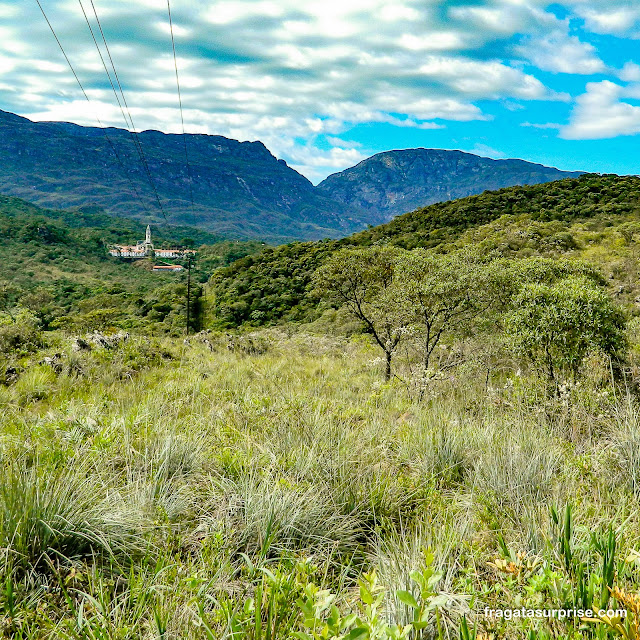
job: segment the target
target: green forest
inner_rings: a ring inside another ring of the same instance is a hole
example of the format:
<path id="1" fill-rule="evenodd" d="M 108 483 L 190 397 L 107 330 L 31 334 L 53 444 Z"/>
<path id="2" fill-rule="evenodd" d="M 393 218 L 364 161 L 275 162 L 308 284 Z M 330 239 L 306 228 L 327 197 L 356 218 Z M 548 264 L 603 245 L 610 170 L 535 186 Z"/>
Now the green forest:
<path id="1" fill-rule="evenodd" d="M 6 313 L 15 308 L 20 309 L 25 322 L 34 322 L 43 330 L 58 328 L 88 330 L 115 327 L 125 330 L 138 329 L 150 332 L 179 334 L 185 329 L 187 288 L 185 275 L 152 273 L 152 260 L 143 260 L 135 263 L 119 261 L 108 256 L 108 247 L 114 243 L 133 243 L 144 238 L 145 226 L 125 218 L 115 218 L 97 210 L 84 209 L 67 211 L 43 209 L 18 199 L 0 196 L 0 236 L 4 239 L 0 249 L 0 261 L 5 266 L 0 277 L 0 308 Z M 153 231 L 157 248 L 169 246 L 201 247 L 193 272 L 194 329 L 198 329 L 201 286 L 215 269 L 264 248 L 264 244 L 256 241 L 230 241 L 192 227 L 158 225 Z"/>
<path id="2" fill-rule="evenodd" d="M 579 178 L 532 186 L 514 187 L 454 201 L 437 204 L 397 217 L 388 224 L 370 229 L 341 240 L 283 245 L 245 258 L 216 273 L 211 282 L 216 301 L 216 313 L 221 327 L 231 327 L 249 323 L 257 326 L 282 320 L 309 321 L 316 319 L 320 310 L 311 282 L 313 273 L 333 251 L 347 247 L 390 245 L 407 249 L 426 248 L 445 253 L 471 244 L 483 251 L 499 251 L 503 256 L 526 257 L 537 255 L 555 257 L 566 254 L 593 259 L 593 244 L 601 245 L 606 235 L 612 240 L 623 240 L 622 234 L 634 233 L 640 199 L 640 178 L 632 177 L 585 175 Z"/>
<path id="3" fill-rule="evenodd" d="M 120 261 L 107 254 L 110 243 L 141 240 L 144 227 L 94 210 L 50 211 L 10 198 L 0 198 L 1 261 L 0 318 L 0 637 L 26 639 L 409 640 L 640 640 L 640 178 L 586 175 L 548 184 L 511 188 L 422 208 L 344 239 L 273 246 L 227 240 L 186 227 L 157 226 L 156 246 L 195 246 L 197 254 L 187 294 L 187 274 L 153 273 L 150 260 Z"/>

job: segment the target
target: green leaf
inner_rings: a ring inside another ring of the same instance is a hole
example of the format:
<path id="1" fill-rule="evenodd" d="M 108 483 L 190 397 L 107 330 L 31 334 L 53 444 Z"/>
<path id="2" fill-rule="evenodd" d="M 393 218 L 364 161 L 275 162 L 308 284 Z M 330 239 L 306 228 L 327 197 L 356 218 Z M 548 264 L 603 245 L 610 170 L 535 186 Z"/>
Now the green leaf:
<path id="1" fill-rule="evenodd" d="M 419 607 L 418 603 L 413 595 L 409 592 L 405 590 L 398 590 L 396 593 L 397 598 L 402 602 L 407 605 L 415 609 Z"/>
<path id="2" fill-rule="evenodd" d="M 425 582 L 423 576 L 419 571 L 415 570 L 414 570 L 410 572 L 410 576 L 412 580 L 418 584 L 419 586 L 423 587 L 425 586 Z"/>
<path id="3" fill-rule="evenodd" d="M 271 584 L 275 584 L 277 581 L 276 577 L 269 569 L 262 567 L 259 569 L 266 575 L 268 579 Z"/>
<path id="4" fill-rule="evenodd" d="M 369 629 L 365 626 L 361 626 L 350 631 L 350 632 L 345 638 L 345 640 L 363 640 L 370 637 Z"/>
<path id="5" fill-rule="evenodd" d="M 366 604 L 370 605 L 374 602 L 373 596 L 366 586 L 366 585 L 361 584 L 360 589 L 360 598 L 362 602 Z"/>

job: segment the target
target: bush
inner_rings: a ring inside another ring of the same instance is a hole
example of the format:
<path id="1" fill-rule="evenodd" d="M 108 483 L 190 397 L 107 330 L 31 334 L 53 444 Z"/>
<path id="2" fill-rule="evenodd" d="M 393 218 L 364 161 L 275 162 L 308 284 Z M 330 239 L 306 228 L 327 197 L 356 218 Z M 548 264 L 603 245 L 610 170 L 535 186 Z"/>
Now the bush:
<path id="1" fill-rule="evenodd" d="M 569 373 L 575 378 L 585 357 L 591 352 L 600 352 L 615 361 L 621 360 L 626 349 L 625 326 L 624 316 L 604 290 L 585 277 L 570 276 L 552 284 L 538 283 L 525 284 L 515 298 L 512 311 L 507 315 L 506 324 L 516 350 L 527 357 L 534 365 L 545 373 L 551 382 L 556 383 L 559 373 Z"/>
<path id="2" fill-rule="evenodd" d="M 35 351 L 43 345 L 43 339 L 37 318 L 28 311 L 20 308 L 16 308 L 10 313 L 7 312 L 0 314 L 0 354 L 9 355 L 23 355 Z"/>

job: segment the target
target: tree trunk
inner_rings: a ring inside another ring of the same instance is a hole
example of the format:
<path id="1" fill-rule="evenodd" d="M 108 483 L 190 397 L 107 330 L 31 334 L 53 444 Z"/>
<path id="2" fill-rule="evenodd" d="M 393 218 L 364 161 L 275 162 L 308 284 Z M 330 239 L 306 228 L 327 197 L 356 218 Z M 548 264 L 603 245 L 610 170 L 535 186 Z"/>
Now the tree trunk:
<path id="1" fill-rule="evenodd" d="M 392 353 L 390 352 L 385 352 L 386 358 L 385 377 L 385 381 L 389 381 L 391 378 L 391 367 Z"/>

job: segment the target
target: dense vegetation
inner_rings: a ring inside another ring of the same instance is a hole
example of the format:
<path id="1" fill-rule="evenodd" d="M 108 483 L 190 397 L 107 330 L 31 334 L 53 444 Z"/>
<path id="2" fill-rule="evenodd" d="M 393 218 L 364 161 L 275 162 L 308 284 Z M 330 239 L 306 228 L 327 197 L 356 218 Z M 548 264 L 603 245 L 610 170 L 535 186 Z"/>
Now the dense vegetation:
<path id="1" fill-rule="evenodd" d="M 408 249 L 423 247 L 446 251 L 460 246 L 481 244 L 485 250 L 496 249 L 506 255 L 582 255 L 593 259 L 593 245 L 604 241 L 630 245 L 634 225 L 640 221 L 640 178 L 630 177 L 585 175 L 579 178 L 532 186 L 515 187 L 427 207 L 398 217 L 389 223 L 357 234 L 339 241 L 285 245 L 246 258 L 217 273 L 212 283 L 220 322 L 224 326 L 235 326 L 248 322 L 256 325 L 286 320 L 312 320 L 318 316 L 318 297 L 313 294 L 311 280 L 314 272 L 332 252 L 344 247 L 388 244 Z M 621 246 L 616 249 L 621 258 L 626 253 Z"/>
<path id="2" fill-rule="evenodd" d="M 121 262 L 107 256 L 108 244 L 115 242 L 130 243 L 144 237 L 144 227 L 127 219 L 114 218 L 96 210 L 62 211 L 42 209 L 16 198 L 0 197 L 0 262 L 4 265 L 0 278 L 0 313 L 18 305 L 30 311 L 44 328 L 63 327 L 90 330 L 111 326 L 126 329 L 145 327 L 156 332 L 183 331 L 185 320 L 186 281 L 184 275 L 151 273 L 151 262 L 146 260 L 135 263 Z M 263 243 L 222 241 L 219 237 L 192 228 L 161 225 L 154 229 L 154 239 L 157 247 L 177 245 L 200 246 L 199 255 L 193 275 L 196 286 L 193 291 L 194 313 L 197 309 L 200 286 L 214 269 L 247 254 L 263 248 Z"/>
<path id="3" fill-rule="evenodd" d="M 16 362 L 17 380 L 0 387 L 1 428 L 0 503 L 0 633 L 9 638 L 178 638 L 278 640 L 334 638 L 436 638 L 601 639 L 618 637 L 605 624 L 572 619 L 495 618 L 482 613 L 487 609 L 616 609 L 634 605 L 629 596 L 638 590 L 640 408 L 635 397 L 612 380 L 607 362 L 594 355 L 584 363 L 582 384 L 566 384 L 555 398 L 508 354 L 496 360 L 473 357 L 432 377 L 421 400 L 398 379 L 381 385 L 374 347 L 362 340 L 271 331 L 238 339 L 210 334 L 185 346 L 182 341 L 138 339 L 76 351 L 72 337 L 48 332 L 46 347 Z"/>

